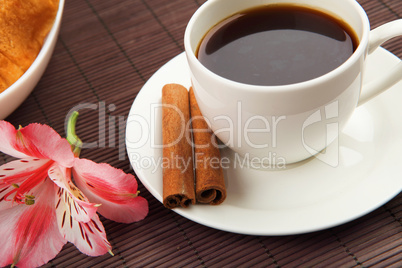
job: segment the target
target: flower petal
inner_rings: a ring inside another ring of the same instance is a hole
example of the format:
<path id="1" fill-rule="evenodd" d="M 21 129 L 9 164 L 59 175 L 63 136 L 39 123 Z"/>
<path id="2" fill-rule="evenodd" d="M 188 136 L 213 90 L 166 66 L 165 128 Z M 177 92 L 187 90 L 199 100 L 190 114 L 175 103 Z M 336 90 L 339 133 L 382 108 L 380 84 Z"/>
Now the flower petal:
<path id="1" fill-rule="evenodd" d="M 61 138 L 57 132 L 47 125 L 35 124 L 31 124 L 21 129 L 17 130 L 9 123 L 5 121 L 0 121 L 0 135 L 2 138 L 0 141 L 0 151 L 18 158 L 23 158 L 30 157 L 44 159 L 51 159 L 66 167 L 71 167 L 74 159 L 74 156 L 71 150 L 71 147 L 67 140 Z"/>
<path id="2" fill-rule="evenodd" d="M 98 208 L 98 212 L 105 217 L 117 222 L 130 223 L 144 219 L 148 212 L 148 201 L 142 197 L 138 196 L 137 189 L 137 182 L 134 176 L 126 173 L 107 164 L 98 164 L 92 161 L 85 159 L 80 159 L 76 158 L 73 169 L 73 175 L 76 184 L 89 199 L 92 202 L 103 204 Z"/>
<path id="3" fill-rule="evenodd" d="M 7 163 L 0 166 L 0 186 L 4 184 L 18 183 L 24 180 L 35 172 L 41 167 L 50 161 L 46 159 L 28 158 L 24 158 L 26 159 L 21 159 L 12 161 Z"/>
<path id="4" fill-rule="evenodd" d="M 28 193 L 38 184 L 44 181 L 47 175 L 47 169 L 49 166 L 50 160 L 27 158 L 23 159 L 15 160 L 0 166 L 0 211 L 11 207 L 18 204 L 13 201 L 24 202 L 24 195 Z"/>
<path id="5" fill-rule="evenodd" d="M 106 233 L 104 228 L 97 214 L 94 214 L 91 220 L 87 222 L 81 222 L 74 219 L 68 209 L 61 210 L 57 208 L 57 221 L 60 233 L 66 239 L 70 242 L 74 244 L 81 252 L 86 254 L 90 256 L 99 256 L 111 251 L 111 246 L 106 237 Z M 66 207 L 66 204 L 63 204 L 56 203 L 56 206 L 62 207 L 62 206 Z M 61 199 L 61 203 L 65 201 Z"/>
<path id="6" fill-rule="evenodd" d="M 21 148 L 21 150 L 25 150 L 32 154 L 32 156 L 40 158 L 52 159 L 59 164 L 67 167 L 71 167 L 74 160 L 74 156 L 71 150 L 71 147 L 67 140 L 62 138 L 55 130 L 48 126 L 34 123 L 27 126 L 19 130 L 26 143 L 25 148 Z"/>
<path id="7" fill-rule="evenodd" d="M 12 264 L 22 267 L 35 267 L 43 265 L 53 258 L 59 253 L 66 241 L 60 234 L 57 225 L 54 207 L 54 185 L 48 178 L 46 181 L 33 189 L 33 193 L 36 196 L 34 204 L 29 206 L 22 204 L 15 206 L 8 210 L 0 211 L 0 232 L 2 236 L 2 245 L 0 248 L 0 266 L 3 267 Z"/>
<path id="8" fill-rule="evenodd" d="M 14 127 L 13 125 L 8 122 L 4 121 L 0 121 L 0 136 L 2 137 L 0 141 L 0 151 L 11 156 L 18 158 L 24 158 L 29 156 L 26 154 L 16 149 L 15 142 L 16 144 L 16 139 L 17 131 Z"/>
<path id="9" fill-rule="evenodd" d="M 69 215 L 70 215 L 76 220 L 82 222 L 89 222 L 96 212 L 97 210 L 97 205 L 90 203 L 81 191 L 72 183 L 71 178 L 71 168 L 63 168 L 55 164 L 49 169 L 48 173 L 50 178 L 59 188 L 57 191 L 56 204 L 56 209 L 58 214 L 64 214 L 67 209 Z"/>

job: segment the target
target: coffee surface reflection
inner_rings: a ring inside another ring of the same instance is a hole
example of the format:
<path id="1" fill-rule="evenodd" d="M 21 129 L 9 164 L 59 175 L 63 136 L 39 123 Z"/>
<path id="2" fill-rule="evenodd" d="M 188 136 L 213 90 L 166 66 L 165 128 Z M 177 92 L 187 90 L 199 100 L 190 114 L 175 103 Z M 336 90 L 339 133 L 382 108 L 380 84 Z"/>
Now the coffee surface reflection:
<path id="1" fill-rule="evenodd" d="M 335 69 L 347 60 L 353 53 L 358 45 L 358 38 L 350 27 L 338 19 L 320 11 L 300 6 L 278 4 L 266 6 L 243 11 L 228 18 L 215 25 L 205 36 L 199 45 L 197 52 L 197 56 L 200 62 L 214 73 L 231 80 L 248 84 L 273 86 L 291 84 L 306 81 L 323 75 Z"/>

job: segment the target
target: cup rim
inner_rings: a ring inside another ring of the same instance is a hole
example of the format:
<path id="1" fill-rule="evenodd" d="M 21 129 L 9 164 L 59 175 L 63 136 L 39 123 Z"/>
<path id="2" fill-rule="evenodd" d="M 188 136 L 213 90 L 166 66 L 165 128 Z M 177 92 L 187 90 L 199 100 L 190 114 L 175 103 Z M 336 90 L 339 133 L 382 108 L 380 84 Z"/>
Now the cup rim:
<path id="1" fill-rule="evenodd" d="M 354 7 L 359 14 L 362 25 L 362 35 L 358 46 L 351 56 L 344 62 L 341 65 L 327 73 L 318 77 L 305 81 L 283 85 L 258 85 L 248 84 L 231 80 L 221 76 L 211 71 L 200 62 L 195 55 L 195 51 L 193 51 L 190 38 L 192 29 L 202 13 L 218 0 L 209 0 L 202 4 L 195 12 L 190 19 L 185 30 L 184 37 L 184 44 L 187 60 L 216 80 L 221 83 L 228 84 L 230 85 L 232 89 L 236 89 L 240 91 L 246 90 L 250 91 L 251 90 L 259 92 L 282 91 L 287 92 L 297 90 L 303 88 L 315 86 L 326 82 L 338 76 L 349 68 L 358 61 L 363 54 L 367 52 L 367 48 L 369 39 L 370 23 L 367 15 L 362 6 L 356 0 L 345 0 L 353 7 Z M 225 16 L 222 20 L 226 18 Z M 299 4 L 303 5 L 304 3 Z"/>

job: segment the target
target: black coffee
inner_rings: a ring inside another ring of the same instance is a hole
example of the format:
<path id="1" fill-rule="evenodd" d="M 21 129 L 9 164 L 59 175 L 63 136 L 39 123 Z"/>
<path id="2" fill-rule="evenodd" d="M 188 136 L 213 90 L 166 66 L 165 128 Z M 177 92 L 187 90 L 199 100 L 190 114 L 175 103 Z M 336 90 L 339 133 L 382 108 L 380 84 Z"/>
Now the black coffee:
<path id="1" fill-rule="evenodd" d="M 217 24 L 208 32 L 199 45 L 197 56 L 201 63 L 215 73 L 228 79 L 244 83 L 258 85 L 280 85 L 296 83 L 312 79 L 325 74 L 338 67 L 350 57 L 358 45 L 358 38 L 352 29 L 340 20 L 320 11 L 304 7 L 284 4 L 282 5 L 272 5 L 246 10 L 230 17 Z"/>

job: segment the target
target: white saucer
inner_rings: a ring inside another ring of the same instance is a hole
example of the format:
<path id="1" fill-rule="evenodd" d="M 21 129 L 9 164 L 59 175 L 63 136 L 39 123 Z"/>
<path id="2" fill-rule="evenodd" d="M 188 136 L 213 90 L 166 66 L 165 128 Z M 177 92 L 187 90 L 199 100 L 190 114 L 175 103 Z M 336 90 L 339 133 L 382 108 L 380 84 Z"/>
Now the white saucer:
<path id="1" fill-rule="evenodd" d="M 256 235 L 284 235 L 297 234 L 326 229 L 355 219 L 374 210 L 396 196 L 402 189 L 402 166 L 400 159 L 402 148 L 402 83 L 398 83 L 382 95 L 358 108 L 339 139 L 339 166 L 332 167 L 316 159 L 304 163 L 285 170 L 258 170 L 237 165 L 225 170 L 225 177 L 228 195 L 226 201 L 219 206 L 195 205 L 185 209 L 174 209 L 178 214 L 201 224 L 222 230 L 238 233 Z M 157 71 L 144 86 L 137 96 L 133 104 L 127 121 L 126 144 L 130 162 L 142 183 L 162 203 L 162 170 L 157 161 L 162 159 L 161 138 L 161 110 L 157 106 L 161 101 L 161 88 L 168 83 L 179 83 L 189 88 L 190 81 L 185 54 L 183 53 L 174 58 Z M 370 78 L 386 72 L 401 60 L 381 47 L 368 58 L 368 64 L 365 77 Z M 230 156 L 231 149 L 223 149 L 222 156 Z"/>

